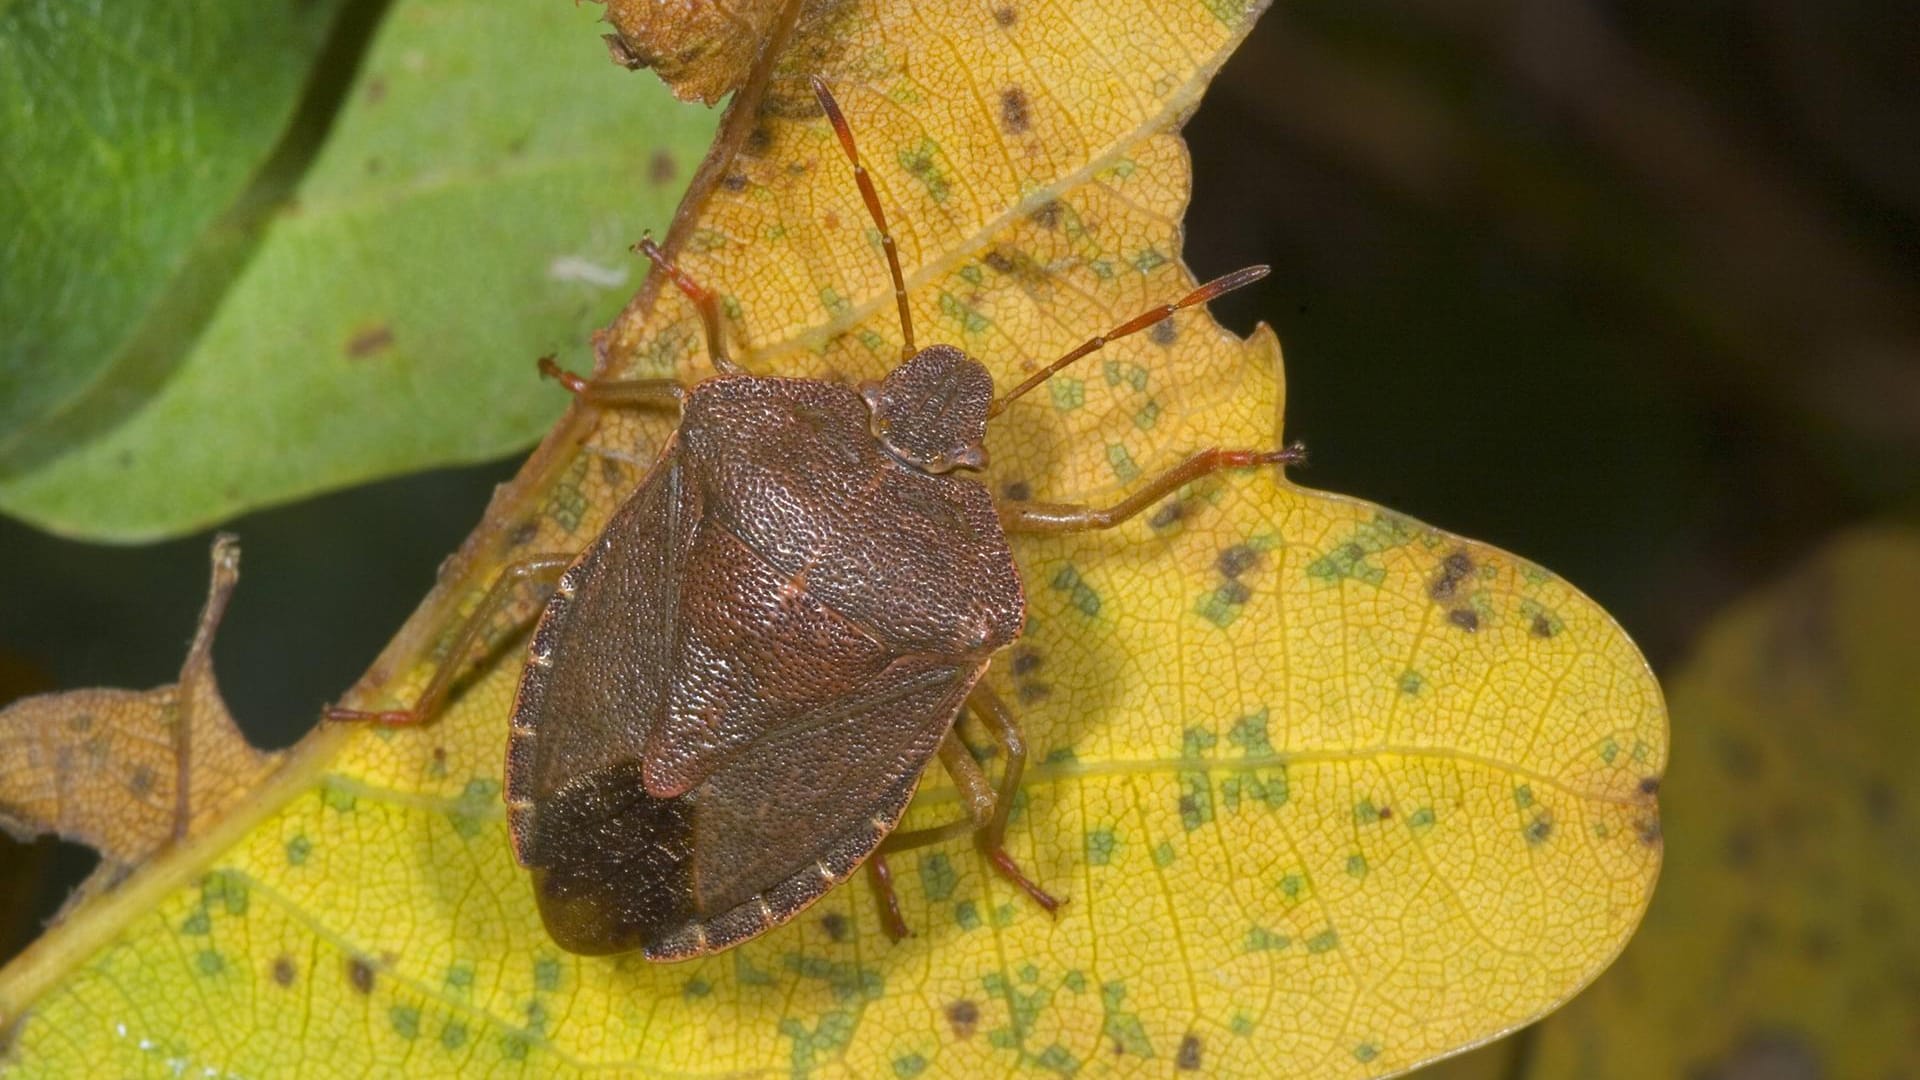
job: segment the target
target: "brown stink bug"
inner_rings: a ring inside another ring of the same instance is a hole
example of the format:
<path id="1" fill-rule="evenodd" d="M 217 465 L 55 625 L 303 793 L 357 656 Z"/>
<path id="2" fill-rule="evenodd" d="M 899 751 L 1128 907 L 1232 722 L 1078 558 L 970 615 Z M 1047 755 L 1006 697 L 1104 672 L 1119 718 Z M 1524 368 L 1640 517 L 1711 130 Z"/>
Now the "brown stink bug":
<path id="1" fill-rule="evenodd" d="M 1106 529 L 1210 471 L 1298 461 L 1299 449 L 1199 452 L 1110 508 L 996 502 L 986 486 L 959 473 L 984 469 L 986 423 L 1052 374 L 1108 343 L 1265 275 L 1264 266 L 1239 270 L 1091 339 L 998 397 L 987 369 L 951 345 L 915 348 L 902 270 L 876 194 L 838 105 L 818 78 L 813 86 L 881 236 L 900 312 L 903 362 L 882 380 L 853 389 L 830 381 L 749 375 L 728 358 L 715 299 L 646 239 L 638 247 L 699 309 L 716 375 L 689 387 L 670 380 L 590 381 L 541 363 L 584 404 L 679 409 L 681 420 L 640 485 L 584 553 L 528 558 L 508 568 L 409 711 L 330 710 L 331 717 L 411 724 L 432 716 L 490 618 L 524 580 L 559 576 L 532 637 L 512 716 L 504 790 L 515 857 L 530 870 L 543 923 L 559 946 L 586 955 L 641 949 L 650 960 L 681 960 L 729 947 L 787 921 L 866 861 L 881 895 L 884 926 L 896 938 L 906 933 L 889 885 L 884 854 L 972 832 L 994 868 L 1051 912 L 1058 903 L 1023 875 L 1002 844 L 1027 752 L 1013 715 L 981 680 L 992 658 L 1022 633 L 1026 600 L 1006 533 Z M 924 768 L 936 755 L 954 777 L 968 814 L 950 825 L 895 833 Z M 953 731 L 963 709 L 972 712 L 1005 749 L 1006 764 L 995 786 Z"/>

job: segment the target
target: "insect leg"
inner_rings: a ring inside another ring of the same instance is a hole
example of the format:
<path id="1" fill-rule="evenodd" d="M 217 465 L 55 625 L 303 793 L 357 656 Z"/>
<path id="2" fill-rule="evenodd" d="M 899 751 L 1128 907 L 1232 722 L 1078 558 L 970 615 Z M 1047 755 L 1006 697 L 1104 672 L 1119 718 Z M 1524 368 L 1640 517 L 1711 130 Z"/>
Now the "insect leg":
<path id="1" fill-rule="evenodd" d="M 648 234 L 635 246 L 635 250 L 644 255 L 660 270 L 668 275 L 678 289 L 694 303 L 703 322 L 710 360 L 721 374 L 742 374 L 745 370 L 731 360 L 727 352 L 716 299 L 712 293 L 671 262 Z"/>
<path id="2" fill-rule="evenodd" d="M 324 711 L 324 718 L 329 721 L 356 721 L 398 726 L 423 723 L 432 718 L 494 616 L 512 600 L 518 587 L 530 579 L 556 578 L 573 560 L 573 556 L 556 554 L 530 557 L 508 564 L 471 614 L 463 622 L 452 647 L 436 668 L 424 689 L 410 708 L 398 710 L 369 710 L 331 706 Z"/>
<path id="3" fill-rule="evenodd" d="M 560 368 L 550 355 L 537 361 L 542 376 L 556 380 L 580 401 L 600 407 L 658 408 L 679 409 L 686 388 L 674 379 L 590 380 Z"/>
<path id="4" fill-rule="evenodd" d="M 880 903 L 883 928 L 896 942 L 909 934 L 891 883 L 891 872 L 885 861 L 885 854 L 929 845 L 984 828 L 994 813 L 995 797 L 993 789 L 965 746 L 953 731 L 949 731 L 939 749 L 940 760 L 954 779 L 968 810 L 968 818 L 938 826 L 892 833 L 868 860 L 870 879 Z"/>
<path id="5" fill-rule="evenodd" d="M 1008 818 L 1023 775 L 1027 753 L 1025 740 L 1012 713 L 998 696 L 982 682 L 976 685 L 967 699 L 968 705 L 1006 750 L 1007 760 L 996 797 L 992 817 L 976 834 L 976 842 L 1000 874 L 1019 887 L 1049 913 L 1057 912 L 1060 902 L 1027 878 L 1004 848 L 1004 837 Z"/>
<path id="6" fill-rule="evenodd" d="M 1010 532 L 1057 533 L 1108 529 L 1143 511 L 1182 486 L 1209 473 L 1225 468 L 1249 468 L 1272 464 L 1299 464 L 1305 460 L 1305 447 L 1296 443 L 1274 451 L 1208 449 L 1167 471 L 1111 507 L 1101 508 L 1064 504 L 1032 503 L 999 506 L 1003 527 Z"/>

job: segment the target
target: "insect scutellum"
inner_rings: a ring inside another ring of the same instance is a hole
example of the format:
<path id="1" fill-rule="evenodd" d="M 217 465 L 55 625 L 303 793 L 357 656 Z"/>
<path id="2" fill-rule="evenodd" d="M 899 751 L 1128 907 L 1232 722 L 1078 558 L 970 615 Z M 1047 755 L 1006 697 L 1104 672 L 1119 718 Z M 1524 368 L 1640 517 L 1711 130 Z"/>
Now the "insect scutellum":
<path id="1" fill-rule="evenodd" d="M 984 367 L 956 347 L 938 344 L 916 352 L 904 277 L 896 249 L 875 189 L 858 153 L 851 129 L 823 79 L 811 75 L 810 84 L 852 167 L 862 198 L 878 229 L 892 280 L 903 333 L 902 362 L 881 381 L 863 383 L 859 389 L 871 412 L 870 430 L 896 459 L 928 473 L 945 473 L 957 468 L 980 470 L 988 464 L 983 441 L 986 423 L 1017 399 L 1068 366 L 1118 339 L 1148 328 L 1184 308 L 1205 302 L 1265 277 L 1270 269 L 1263 265 L 1245 267 L 1199 286 L 1180 300 L 1153 308 L 1084 343 L 1032 374 L 1008 392 L 995 398 L 992 379 Z"/>

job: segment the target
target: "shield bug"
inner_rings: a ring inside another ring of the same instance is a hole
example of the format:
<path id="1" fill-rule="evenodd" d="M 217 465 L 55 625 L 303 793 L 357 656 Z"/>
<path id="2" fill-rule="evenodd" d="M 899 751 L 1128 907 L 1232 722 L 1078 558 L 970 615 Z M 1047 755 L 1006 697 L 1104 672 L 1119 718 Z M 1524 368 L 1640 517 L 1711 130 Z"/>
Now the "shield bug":
<path id="1" fill-rule="evenodd" d="M 504 787 L 514 854 L 531 873 L 542 920 L 558 945 L 584 955 L 640 950 L 651 960 L 687 959 L 731 946 L 785 922 L 866 862 L 881 896 L 883 925 L 894 938 L 904 934 L 884 854 L 972 832 L 994 868 L 1051 912 L 1058 902 L 1024 876 L 1002 844 L 1027 753 L 1014 715 L 981 680 L 993 657 L 1022 633 L 1026 602 L 1007 533 L 1107 529 L 1210 471 L 1298 461 L 1300 449 L 1201 451 L 1109 508 L 995 501 L 987 486 L 965 475 L 988 465 L 983 441 L 988 421 L 1055 373 L 1105 345 L 1265 275 L 1265 266 L 1236 271 L 1094 337 L 998 396 L 986 368 L 949 344 L 916 348 L 902 270 L 881 206 L 841 110 L 817 77 L 812 85 L 880 235 L 900 314 L 903 361 L 880 381 L 851 388 L 831 381 L 750 375 L 729 358 L 714 297 L 647 239 L 637 247 L 699 310 L 715 375 L 688 387 L 671 380 L 590 381 L 543 360 L 540 367 L 588 406 L 677 408 L 680 422 L 640 484 L 584 553 L 527 558 L 503 573 L 411 710 L 329 710 L 334 718 L 411 724 L 432 716 L 492 617 L 526 579 L 559 577 L 534 629 L 513 710 Z M 894 831 L 927 765 L 936 755 L 956 780 L 966 815 L 952 824 L 907 832 Z M 962 712 L 972 712 L 1006 751 L 999 783 L 991 783 L 953 730 Z"/>

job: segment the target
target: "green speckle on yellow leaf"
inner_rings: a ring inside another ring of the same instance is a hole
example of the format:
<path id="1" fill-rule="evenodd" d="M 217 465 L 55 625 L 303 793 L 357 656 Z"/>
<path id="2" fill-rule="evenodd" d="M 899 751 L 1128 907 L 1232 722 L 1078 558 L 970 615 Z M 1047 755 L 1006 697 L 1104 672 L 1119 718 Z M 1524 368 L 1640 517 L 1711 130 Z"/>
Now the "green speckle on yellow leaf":
<path id="1" fill-rule="evenodd" d="M 1096 829 L 1088 833 L 1086 839 L 1087 863 L 1092 866 L 1105 866 L 1112 862 L 1116 850 L 1121 842 L 1118 837 L 1111 829 Z"/>
<path id="2" fill-rule="evenodd" d="M 1265 927 L 1256 926 L 1249 929 L 1245 941 L 1245 950 L 1250 951 L 1270 951 L 1284 949 L 1291 945 L 1291 940 L 1287 935 L 1279 933 Z"/>
<path id="3" fill-rule="evenodd" d="M 943 901 L 951 897 L 958 881 L 958 876 L 949 857 L 944 854 L 933 854 L 920 858 L 920 872 L 925 894 L 929 900 Z"/>

